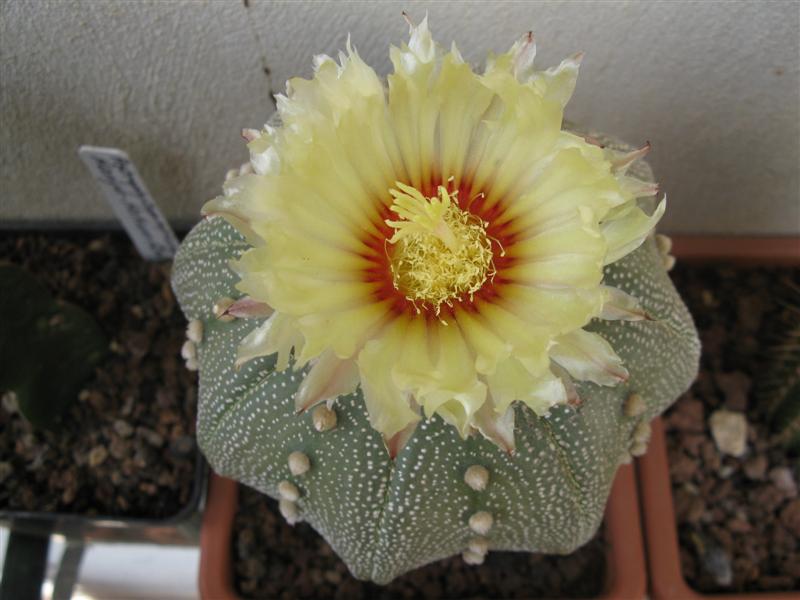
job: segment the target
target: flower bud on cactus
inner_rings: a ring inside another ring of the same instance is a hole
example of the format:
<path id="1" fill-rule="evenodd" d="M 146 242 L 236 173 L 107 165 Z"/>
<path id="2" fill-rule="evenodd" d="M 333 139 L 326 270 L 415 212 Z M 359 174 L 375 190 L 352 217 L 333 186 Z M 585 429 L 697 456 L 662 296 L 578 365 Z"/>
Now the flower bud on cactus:
<path id="1" fill-rule="evenodd" d="M 527 34 L 506 53 L 490 57 L 484 72 L 477 75 L 453 46 L 449 53 L 435 44 L 425 22 L 411 28 L 409 44 L 390 50 L 394 69 L 386 86 L 349 45 L 338 61 L 316 56 L 313 80 L 292 79 L 277 104 L 281 125 L 246 131 L 252 166 L 227 179 L 223 195 L 203 207 L 207 218 L 188 235 L 175 259 L 173 283 L 186 317 L 203 321 L 203 339 L 195 348 L 200 372 L 199 443 L 214 469 L 282 500 L 282 511 L 291 522 L 305 520 L 321 533 L 357 577 L 383 583 L 422 564 L 456 554 L 477 565 L 488 549 L 569 553 L 597 531 L 616 468 L 646 441 L 645 424 L 684 391 L 696 374 L 699 346 L 692 321 L 669 279 L 651 233 L 665 206 L 651 201 L 658 189 L 641 159 L 650 144 L 637 150 L 598 136 L 587 137 L 562 129 L 563 108 L 574 90 L 580 55 L 545 71 L 535 71 L 533 37 Z M 288 481 L 298 490 L 287 500 Z M 316 404 L 336 412 L 312 411 Z"/>

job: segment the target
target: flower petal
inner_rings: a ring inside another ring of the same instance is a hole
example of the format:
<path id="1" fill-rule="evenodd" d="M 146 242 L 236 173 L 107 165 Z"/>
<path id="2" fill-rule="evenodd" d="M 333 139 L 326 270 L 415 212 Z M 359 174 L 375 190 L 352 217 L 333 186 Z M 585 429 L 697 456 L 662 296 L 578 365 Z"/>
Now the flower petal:
<path id="1" fill-rule="evenodd" d="M 609 286 L 600 286 L 604 297 L 603 306 L 599 318 L 606 320 L 615 320 L 638 321 L 650 318 L 637 299 L 617 288 Z"/>
<path id="2" fill-rule="evenodd" d="M 558 66 L 550 68 L 543 72 L 538 72 L 533 75 L 532 80 L 533 84 L 542 90 L 545 98 L 553 100 L 557 102 L 563 107 L 568 103 L 574 91 L 578 75 L 579 68 L 583 58 L 583 53 L 580 52 L 562 61 Z"/>
<path id="3" fill-rule="evenodd" d="M 383 434 L 384 439 L 389 439 L 413 422 L 420 419 L 419 415 L 409 407 L 410 391 L 399 387 L 392 378 L 392 370 L 402 347 L 402 340 L 407 324 L 406 319 L 400 319 L 387 326 L 380 337 L 369 341 L 360 352 L 357 360 L 365 402 L 371 426 Z"/>
<path id="4" fill-rule="evenodd" d="M 238 318 L 261 318 L 270 316 L 274 311 L 269 305 L 263 302 L 256 300 L 249 296 L 243 296 L 237 300 L 232 304 L 223 312 L 223 316 L 229 315 Z"/>
<path id="5" fill-rule="evenodd" d="M 297 412 L 302 412 L 323 401 L 331 401 L 341 395 L 350 394 L 356 390 L 359 382 L 358 367 L 354 359 L 340 360 L 329 350 L 321 354 L 299 387 L 295 397 L 295 408 Z"/>
<path id="6" fill-rule="evenodd" d="M 493 400 L 489 394 L 486 401 L 475 414 L 473 420 L 473 426 L 485 437 L 509 454 L 513 454 L 516 450 L 514 433 L 515 421 L 515 410 L 513 406 L 509 406 L 503 413 L 497 413 Z"/>
<path id="7" fill-rule="evenodd" d="M 385 443 L 391 459 L 394 460 L 400 452 L 405 446 L 413 435 L 418 425 L 419 421 L 416 420 L 411 422 L 404 428 L 388 439 L 385 438 Z"/>
<path id="8" fill-rule="evenodd" d="M 399 388 L 411 390 L 415 400 L 429 418 L 436 413 L 455 426 L 464 438 L 467 434 L 472 416 L 486 398 L 486 385 L 478 379 L 474 367 L 474 360 L 456 322 L 446 325 L 436 322 L 428 323 L 423 319 L 413 319 L 406 332 L 406 339 L 402 354 L 396 356 L 393 377 Z"/>
<path id="9" fill-rule="evenodd" d="M 276 370 L 283 370 L 288 366 L 291 351 L 294 347 L 297 351 L 302 348 L 303 338 L 296 326 L 295 320 L 284 314 L 276 312 L 263 323 L 254 329 L 243 339 L 238 348 L 236 360 L 234 364 L 236 369 L 253 358 L 278 353 L 278 357 L 276 365 Z"/>
<path id="10" fill-rule="evenodd" d="M 576 331 L 560 336 L 550 351 L 551 358 L 562 367 L 573 377 L 578 380 L 587 380 L 600 385 L 613 386 L 628 379 L 628 373 L 622 364 L 622 361 L 609 344 L 599 335 L 583 330 Z"/>
<path id="11" fill-rule="evenodd" d="M 648 216 L 639 207 L 635 208 L 622 218 L 604 222 L 602 226 L 602 233 L 607 242 L 608 246 L 604 264 L 607 265 L 615 262 L 638 248 L 653 229 L 664 214 L 666 207 L 666 196 L 659 204 L 653 214 Z"/>
<path id="12" fill-rule="evenodd" d="M 521 401 L 534 411 L 539 416 L 546 415 L 551 407 L 566 402 L 567 398 L 566 390 L 561 380 L 548 369 L 542 370 L 534 374 L 524 366 L 522 362 L 512 357 L 499 364 L 495 373 L 486 377 L 489 386 L 490 392 L 495 404 L 495 412 L 502 415 L 514 401 Z"/>

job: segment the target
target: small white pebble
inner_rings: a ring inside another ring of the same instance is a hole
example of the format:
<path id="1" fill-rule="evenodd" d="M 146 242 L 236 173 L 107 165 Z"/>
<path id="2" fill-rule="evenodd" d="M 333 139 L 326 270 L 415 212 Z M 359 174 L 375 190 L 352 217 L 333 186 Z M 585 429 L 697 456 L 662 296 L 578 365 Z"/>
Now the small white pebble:
<path id="1" fill-rule="evenodd" d="M 293 525 L 300 521 L 300 514 L 297 506 L 294 502 L 283 499 L 279 501 L 279 509 L 281 514 L 285 519 L 289 525 Z"/>
<path id="2" fill-rule="evenodd" d="M 181 354 L 182 358 L 188 361 L 190 359 L 195 359 L 197 355 L 196 348 L 195 344 L 191 340 L 186 340 L 183 344 L 181 348 Z"/>
<path id="3" fill-rule="evenodd" d="M 483 491 L 487 486 L 489 479 L 489 471 L 484 467 L 480 465 L 472 465 L 465 471 L 464 480 L 467 485 L 474 490 L 479 491 Z"/>
<path id="4" fill-rule="evenodd" d="M 488 553 L 489 549 L 489 542 L 487 538 L 478 536 L 471 539 L 468 543 L 467 547 L 469 551 L 478 554 L 484 555 Z"/>
<path id="5" fill-rule="evenodd" d="M 324 432 L 333 429 L 337 423 L 337 416 L 335 411 L 329 408 L 324 403 L 314 408 L 312 412 L 312 420 L 314 428 L 319 432 Z"/>
<path id="6" fill-rule="evenodd" d="M 224 314 L 234 302 L 233 298 L 225 297 L 217 300 L 212 307 L 212 312 L 217 319 L 224 322 L 229 322 L 235 319 L 232 315 Z"/>
<path id="7" fill-rule="evenodd" d="M 484 554 L 480 554 L 467 550 L 462 553 L 462 557 L 465 563 L 469 565 L 479 565 L 483 563 L 485 556 Z"/>
<path id="8" fill-rule="evenodd" d="M 12 391 L 8 391 L 2 394 L 2 405 L 6 412 L 10 414 L 15 414 L 18 410 L 18 399 L 16 393 Z M 88 391 L 87 394 L 88 397 Z"/>
<path id="9" fill-rule="evenodd" d="M 202 341 L 203 333 L 203 324 L 201 320 L 194 319 L 189 322 L 187 328 L 186 333 L 187 339 L 199 345 Z"/>
<path id="10" fill-rule="evenodd" d="M 186 369 L 192 371 L 197 371 L 199 366 L 197 360 L 194 358 L 190 358 L 186 360 L 185 365 Z"/>
<path id="11" fill-rule="evenodd" d="M 623 409 L 625 416 L 630 417 L 637 417 L 644 413 L 646 409 L 646 405 L 641 395 L 637 393 L 631 393 L 625 401 Z"/>
<path id="12" fill-rule="evenodd" d="M 747 448 L 747 437 L 748 425 L 745 414 L 724 409 L 720 409 L 713 412 L 709 419 L 709 426 L 714 440 L 721 453 L 737 457 L 743 456 Z"/>
<path id="13" fill-rule="evenodd" d="M 652 431 L 651 424 L 647 421 L 642 421 L 634 428 L 632 436 L 635 442 L 646 442 L 650 439 Z"/>
<path id="14" fill-rule="evenodd" d="M 306 473 L 310 468 L 310 462 L 308 456 L 303 453 L 298 451 L 293 451 L 288 458 L 288 463 L 290 471 L 294 476 L 300 476 Z"/>
<path id="15" fill-rule="evenodd" d="M 634 441 L 629 450 L 631 456 L 636 457 L 641 456 L 645 454 L 648 446 L 647 441 Z"/>
<path id="16" fill-rule="evenodd" d="M 293 483 L 284 480 L 279 483 L 278 488 L 278 492 L 281 499 L 290 501 L 295 503 L 300 497 L 300 493 L 297 487 Z"/>
<path id="17" fill-rule="evenodd" d="M 488 534 L 492 527 L 493 523 L 493 516 L 488 512 L 484 511 L 480 511 L 473 514 L 469 519 L 469 526 L 472 531 L 479 535 L 484 536 Z"/>
<path id="18" fill-rule="evenodd" d="M 91 468 L 97 467 L 105 461 L 108 455 L 106 448 L 102 446 L 96 446 L 92 448 L 88 455 L 88 463 Z"/>
<path id="19" fill-rule="evenodd" d="M 798 487 L 791 469 L 788 467 L 776 467 L 771 469 L 768 475 L 774 485 L 788 496 L 794 499 L 798 494 Z"/>

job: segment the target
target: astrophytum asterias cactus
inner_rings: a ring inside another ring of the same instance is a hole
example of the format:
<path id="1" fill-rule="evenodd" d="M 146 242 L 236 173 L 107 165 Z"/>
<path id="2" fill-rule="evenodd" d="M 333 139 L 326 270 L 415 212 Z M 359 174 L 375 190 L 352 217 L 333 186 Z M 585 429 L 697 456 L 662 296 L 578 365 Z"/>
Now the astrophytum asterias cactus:
<path id="1" fill-rule="evenodd" d="M 546 72 L 533 70 L 533 36 L 525 36 L 507 53 L 491 57 L 483 74 L 475 73 L 453 47 L 447 54 L 433 42 L 424 20 L 391 56 L 395 69 L 386 87 L 350 46 L 339 62 L 318 56 L 313 80 L 292 80 L 277 104 L 281 125 L 247 132 L 252 162 L 226 182 L 223 195 L 205 205 L 206 219 L 189 234 L 175 259 L 173 284 L 190 326 L 184 357 L 200 375 L 199 443 L 214 469 L 280 499 L 280 510 L 289 523 L 305 520 L 324 536 L 357 577 L 383 582 L 423 564 L 460 552 L 468 563 L 480 563 L 489 549 L 567 553 L 588 540 L 597 529 L 617 466 L 645 450 L 650 419 L 665 409 L 696 375 L 699 347 L 692 321 L 666 274 L 664 254 L 650 233 L 666 206 L 652 201 L 658 189 L 641 159 L 650 145 L 637 149 L 562 129 L 563 108 L 575 87 L 579 55 Z"/>

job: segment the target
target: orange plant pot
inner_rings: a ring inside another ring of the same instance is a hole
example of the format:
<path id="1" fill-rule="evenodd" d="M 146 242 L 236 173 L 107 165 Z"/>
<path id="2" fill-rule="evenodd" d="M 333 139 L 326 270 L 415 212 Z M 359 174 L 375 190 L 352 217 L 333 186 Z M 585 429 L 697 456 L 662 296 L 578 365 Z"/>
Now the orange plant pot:
<path id="1" fill-rule="evenodd" d="M 605 591 L 599 598 L 609 600 L 638 600 L 644 598 L 647 584 L 643 542 L 635 473 L 632 464 L 620 467 L 615 479 L 605 514 L 605 526 L 607 545 L 607 573 Z M 230 546 L 234 519 L 238 502 L 238 483 L 212 473 L 201 535 L 201 547 L 199 577 L 199 589 L 202 600 L 236 600 L 237 596 L 233 586 Z"/>
<path id="2" fill-rule="evenodd" d="M 700 600 L 704 598 L 718 600 L 741 600 L 748 598 L 755 600 L 800 600 L 800 592 L 758 593 L 739 593 L 704 595 L 690 589 L 683 576 L 680 561 L 679 547 L 663 421 L 658 417 L 652 424 L 652 436 L 647 453 L 637 461 L 649 577 L 650 597 L 654 600 Z M 775 238 L 675 236 L 673 240 L 673 253 L 679 260 L 697 263 L 723 262 L 743 265 L 800 266 L 800 237 Z"/>

